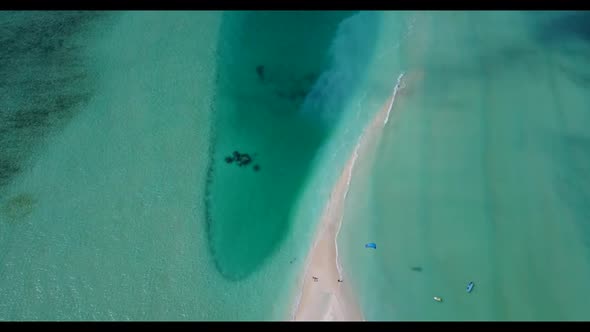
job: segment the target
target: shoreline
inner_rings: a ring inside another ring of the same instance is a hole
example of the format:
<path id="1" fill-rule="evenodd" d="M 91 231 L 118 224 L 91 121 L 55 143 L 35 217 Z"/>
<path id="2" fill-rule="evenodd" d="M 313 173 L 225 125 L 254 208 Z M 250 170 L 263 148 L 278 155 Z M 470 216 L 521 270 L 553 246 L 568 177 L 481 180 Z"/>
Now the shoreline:
<path id="1" fill-rule="evenodd" d="M 364 317 L 352 288 L 349 283 L 345 282 L 343 270 L 339 260 L 337 239 L 342 225 L 344 206 L 349 189 L 355 164 L 358 158 L 373 141 L 380 136 L 381 131 L 387 123 L 397 95 L 404 85 L 402 80 L 405 74 L 401 73 L 398 78 L 391 97 L 384 106 L 364 129 L 351 155 L 345 164 L 343 169 L 331 192 L 330 197 L 323 210 L 320 223 L 316 232 L 313 245 L 308 254 L 304 270 L 302 285 L 296 298 L 295 307 L 290 320 L 297 321 L 363 321 Z"/>

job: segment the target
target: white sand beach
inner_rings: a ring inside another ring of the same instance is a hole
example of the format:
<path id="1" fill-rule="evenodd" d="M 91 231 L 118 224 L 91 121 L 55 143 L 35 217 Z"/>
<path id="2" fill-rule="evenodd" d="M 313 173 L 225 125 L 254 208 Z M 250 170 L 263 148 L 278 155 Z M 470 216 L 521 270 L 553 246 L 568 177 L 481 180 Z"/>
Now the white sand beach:
<path id="1" fill-rule="evenodd" d="M 395 97 L 403 86 L 402 80 L 403 73 L 398 79 L 391 97 L 365 129 L 352 154 L 346 163 L 331 193 L 330 198 L 324 209 L 314 242 L 306 261 L 303 284 L 298 305 L 293 316 L 293 320 L 298 321 L 363 321 L 363 315 L 350 284 L 346 282 L 338 257 L 337 237 L 340 229 L 349 186 L 357 158 L 365 152 L 368 147 L 373 146 L 380 135 L 384 126 L 389 119 Z"/>

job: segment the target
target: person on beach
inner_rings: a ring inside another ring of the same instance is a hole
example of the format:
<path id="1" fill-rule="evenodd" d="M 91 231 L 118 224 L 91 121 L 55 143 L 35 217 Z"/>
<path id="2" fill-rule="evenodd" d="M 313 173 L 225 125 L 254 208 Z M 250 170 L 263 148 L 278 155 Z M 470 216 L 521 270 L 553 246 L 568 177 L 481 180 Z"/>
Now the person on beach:
<path id="1" fill-rule="evenodd" d="M 314 276 L 312 277 L 315 283 L 316 282 L 319 280 L 317 277 Z"/>

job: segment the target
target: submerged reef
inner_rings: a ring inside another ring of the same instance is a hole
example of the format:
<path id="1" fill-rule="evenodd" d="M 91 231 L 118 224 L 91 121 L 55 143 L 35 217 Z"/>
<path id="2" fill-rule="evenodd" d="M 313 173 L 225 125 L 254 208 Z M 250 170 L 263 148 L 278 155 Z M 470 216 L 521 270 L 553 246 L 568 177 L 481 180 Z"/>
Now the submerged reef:
<path id="1" fill-rule="evenodd" d="M 242 153 L 238 151 L 233 151 L 232 155 L 227 155 L 224 159 L 227 164 L 234 164 L 238 166 L 238 167 L 242 167 L 250 165 L 253 161 L 256 154 L 251 155 L 247 153 Z M 253 169 L 256 173 L 260 170 L 260 166 L 258 164 L 254 164 L 256 165 L 253 165 Z"/>

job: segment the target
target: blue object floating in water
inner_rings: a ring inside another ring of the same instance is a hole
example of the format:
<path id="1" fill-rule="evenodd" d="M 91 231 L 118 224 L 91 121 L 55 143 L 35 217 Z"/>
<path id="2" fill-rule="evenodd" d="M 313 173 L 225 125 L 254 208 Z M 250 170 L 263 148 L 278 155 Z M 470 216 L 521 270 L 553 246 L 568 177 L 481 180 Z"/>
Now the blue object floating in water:
<path id="1" fill-rule="evenodd" d="M 371 248 L 376 249 L 377 247 L 375 243 L 367 243 L 366 245 L 365 243 L 365 248 Z"/>
<path id="2" fill-rule="evenodd" d="M 472 289 L 473 291 L 474 284 L 473 282 L 469 282 L 466 288 L 466 291 L 469 293 L 471 293 Z"/>

